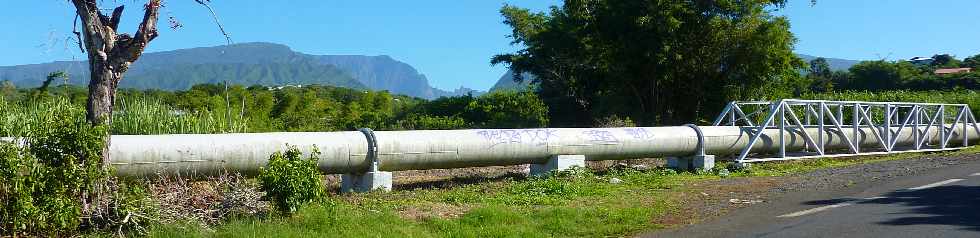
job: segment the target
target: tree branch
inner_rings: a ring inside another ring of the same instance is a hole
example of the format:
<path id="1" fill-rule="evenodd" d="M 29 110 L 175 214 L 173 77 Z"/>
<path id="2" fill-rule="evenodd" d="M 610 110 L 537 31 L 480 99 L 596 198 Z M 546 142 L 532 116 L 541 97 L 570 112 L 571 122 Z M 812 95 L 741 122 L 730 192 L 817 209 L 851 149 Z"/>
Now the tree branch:
<path id="1" fill-rule="evenodd" d="M 76 12 L 82 23 L 82 33 L 84 37 L 85 48 L 88 50 L 89 60 L 96 61 L 104 61 L 108 59 L 106 55 L 102 54 L 112 48 L 114 32 L 112 36 L 107 36 L 101 19 L 101 15 L 98 11 L 96 0 L 70 0 L 75 6 Z"/>
<path id="2" fill-rule="evenodd" d="M 117 68 L 123 72 L 128 68 L 130 64 L 139 58 L 149 43 L 158 36 L 157 24 L 159 15 L 159 10 L 161 7 L 161 0 L 150 0 L 144 7 L 145 13 L 142 21 L 137 31 L 133 37 L 126 35 L 121 35 L 117 41 L 116 47 L 112 51 L 113 61 L 111 65 Z"/>
<path id="3" fill-rule="evenodd" d="M 208 4 L 209 0 L 194 0 L 198 3 L 208 9 L 215 23 L 219 28 L 219 29 L 226 39 L 227 44 L 232 44 L 232 41 L 230 36 L 225 30 L 223 26 L 220 22 L 218 17 L 212 7 Z"/>
<path id="4" fill-rule="evenodd" d="M 121 16 L 123 12 L 125 5 L 120 5 L 120 6 L 114 9 L 111 17 L 108 22 L 108 26 L 114 30 L 114 31 L 118 31 L 118 26 L 121 20 Z"/>
<path id="5" fill-rule="evenodd" d="M 80 16 L 77 13 L 73 25 L 73 34 L 76 36 L 77 42 L 76 42 L 81 52 L 84 53 L 86 52 L 84 47 L 83 44 L 83 40 L 81 34 L 82 33 L 78 31 L 77 27 Z"/>
<path id="6" fill-rule="evenodd" d="M 140 49 L 141 51 L 147 44 L 158 36 L 157 24 L 159 15 L 159 10 L 161 7 L 161 0 L 150 0 L 150 2 L 145 5 L 145 11 L 143 19 L 137 31 L 132 44 L 130 45 L 137 45 L 141 44 Z M 133 58 L 134 61 L 137 58 Z"/>

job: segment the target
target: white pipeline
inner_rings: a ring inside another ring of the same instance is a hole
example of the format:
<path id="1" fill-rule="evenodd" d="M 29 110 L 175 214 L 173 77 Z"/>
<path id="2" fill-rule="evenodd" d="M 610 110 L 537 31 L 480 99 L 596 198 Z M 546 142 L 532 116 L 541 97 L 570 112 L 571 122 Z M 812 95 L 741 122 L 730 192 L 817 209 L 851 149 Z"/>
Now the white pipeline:
<path id="1" fill-rule="evenodd" d="M 694 155 L 700 139 L 692 127 L 634 127 L 630 128 L 567 128 L 398 131 L 376 131 L 378 171 L 391 171 L 544 163 L 550 157 L 556 155 L 584 155 L 587 160 L 610 160 Z M 203 134 L 199 135 L 126 135 L 113 136 L 110 150 L 112 163 L 118 175 L 143 176 L 159 173 L 210 174 L 226 171 L 253 173 L 265 164 L 272 153 L 294 145 L 308 155 L 315 145 L 320 154 L 318 158 L 320 170 L 331 174 L 367 172 L 372 164 L 368 147 L 369 136 L 361 132 L 303 132 L 294 133 Z M 749 142 L 753 128 L 730 126 L 701 126 L 704 138 L 704 149 L 708 154 L 719 155 L 738 154 Z M 766 129 L 752 149 L 752 153 L 771 153 L 779 150 L 778 138 L 780 134 L 778 129 Z M 826 131 L 822 138 L 827 149 L 848 150 L 848 146 L 842 135 L 853 136 L 853 129 L 845 128 L 841 131 Z M 950 145 L 961 146 L 964 136 L 973 144 L 980 136 L 973 130 L 963 130 L 963 124 L 958 124 L 951 131 Z M 878 149 L 879 141 L 872 131 L 881 128 L 861 127 L 859 139 L 862 151 Z M 913 145 L 916 136 L 912 128 L 905 128 L 892 135 L 897 147 Z M 806 144 L 800 131 L 782 134 L 787 149 L 802 149 Z M 934 127 L 923 135 L 933 144 L 939 141 L 939 131 Z M 817 135 L 818 128 L 806 128 L 810 135 Z"/>

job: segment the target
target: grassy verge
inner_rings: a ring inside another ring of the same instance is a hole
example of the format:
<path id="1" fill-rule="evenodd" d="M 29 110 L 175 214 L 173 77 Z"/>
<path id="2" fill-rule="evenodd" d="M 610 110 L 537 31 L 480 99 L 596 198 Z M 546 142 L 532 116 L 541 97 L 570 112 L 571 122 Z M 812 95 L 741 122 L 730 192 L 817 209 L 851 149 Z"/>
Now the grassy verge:
<path id="1" fill-rule="evenodd" d="M 693 188 L 685 184 L 708 182 L 728 177 L 781 176 L 803 173 L 819 169 L 922 157 L 921 152 L 895 155 L 765 163 L 756 164 L 750 171 L 729 173 L 676 173 L 665 168 L 646 171 L 622 170 L 592 172 L 584 170 L 561 173 L 545 178 L 523 178 L 485 179 L 481 182 L 448 188 L 405 190 L 391 192 L 333 196 L 326 201 L 305 207 L 292 217 L 248 218 L 228 222 L 212 230 L 194 227 L 164 226 L 155 228 L 150 235 L 158 237 L 358 237 L 398 236 L 417 237 L 584 237 L 625 236 L 664 227 L 654 219 L 668 214 L 686 212 L 675 205 L 680 194 Z M 947 156 L 980 152 L 980 148 L 972 147 L 965 150 L 932 154 L 928 156 Z"/>

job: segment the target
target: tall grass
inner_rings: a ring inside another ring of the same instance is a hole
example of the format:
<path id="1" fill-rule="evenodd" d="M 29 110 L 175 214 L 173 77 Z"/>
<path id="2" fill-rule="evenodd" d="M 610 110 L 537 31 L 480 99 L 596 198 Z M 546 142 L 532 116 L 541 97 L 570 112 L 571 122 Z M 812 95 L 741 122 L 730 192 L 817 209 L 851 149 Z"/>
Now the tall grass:
<path id="1" fill-rule="evenodd" d="M 168 134 L 203 134 L 248 132 L 248 121 L 239 117 L 226 118 L 225 113 L 207 111 L 193 112 L 180 111 L 155 100 L 149 100 L 141 98 L 133 98 L 117 102 L 113 118 L 112 133 L 119 135 Z M 0 137 L 21 136 L 26 136 L 29 131 L 45 121 L 49 121 L 55 112 L 62 111 L 69 111 L 73 115 L 84 117 L 85 111 L 83 106 L 73 104 L 62 98 L 49 98 L 41 100 L 32 100 L 17 102 L 9 101 L 0 97 Z"/>
<path id="2" fill-rule="evenodd" d="M 25 137 L 30 135 L 31 131 L 38 131 L 37 128 L 48 128 L 41 124 L 53 121 L 57 112 L 68 111 L 70 115 L 75 115 L 79 117 L 84 117 L 84 108 L 74 107 L 65 99 L 57 98 L 27 103 L 12 102 L 0 97 L 0 137 L 17 136 Z"/>
<path id="3" fill-rule="evenodd" d="M 192 112 L 177 110 L 153 99 L 134 98 L 120 101 L 113 116 L 113 125 L 112 130 L 114 134 L 132 134 L 136 135 L 149 134 L 202 134 L 247 132 L 248 124 L 246 119 L 235 117 L 227 118 L 225 113 L 208 111 Z"/>

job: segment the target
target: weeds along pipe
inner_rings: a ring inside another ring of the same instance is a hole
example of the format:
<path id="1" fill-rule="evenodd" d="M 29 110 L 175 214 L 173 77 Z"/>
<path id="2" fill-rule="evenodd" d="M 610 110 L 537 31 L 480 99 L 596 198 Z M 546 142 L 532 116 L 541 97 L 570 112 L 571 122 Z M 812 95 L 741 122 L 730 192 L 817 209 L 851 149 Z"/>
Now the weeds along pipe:
<path id="1" fill-rule="evenodd" d="M 382 131 L 374 132 L 377 148 L 378 171 L 394 171 L 544 163 L 551 155 L 585 155 L 587 160 L 605 160 L 694 155 L 698 146 L 698 136 L 690 126 L 672 127 L 596 128 L 487 129 L 461 130 Z M 266 164 L 268 158 L 272 153 L 286 149 L 287 145 L 296 146 L 308 155 L 315 144 L 320 153 L 318 163 L 321 170 L 329 174 L 365 172 L 369 170 L 372 162 L 368 157 L 368 141 L 364 132 L 346 132 L 263 133 L 179 135 L 125 135 L 113 136 L 111 148 L 111 162 L 117 174 L 124 176 L 151 176 L 158 173 L 209 174 L 231 171 L 253 174 Z M 703 147 L 707 154 L 726 155 L 737 153 L 749 142 L 753 128 L 725 126 L 705 126 L 700 128 L 704 136 Z M 767 129 L 751 150 L 755 153 L 771 153 L 779 150 L 777 129 Z M 844 127 L 843 131 L 827 132 L 824 137 L 826 149 L 847 149 L 847 144 L 842 139 L 842 135 L 853 136 L 852 129 Z M 878 142 L 868 126 L 860 129 L 862 150 L 878 148 Z M 806 144 L 800 132 L 783 134 L 788 149 L 801 149 Z M 906 128 L 894 136 L 897 147 L 913 145 L 914 137 L 911 128 Z M 961 145 L 964 129 L 958 124 L 952 131 L 951 145 Z M 926 135 L 934 143 L 939 140 L 939 133 L 934 126 Z M 967 130 L 968 139 L 973 143 L 980 138 L 974 130 Z M 811 135 L 816 135 L 818 128 L 806 128 Z"/>

